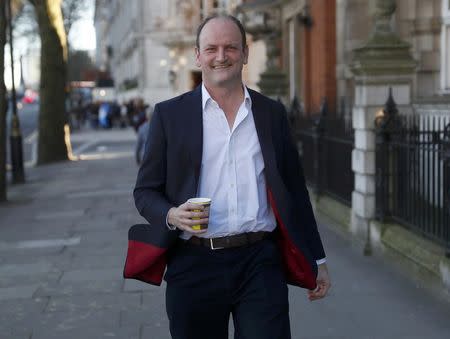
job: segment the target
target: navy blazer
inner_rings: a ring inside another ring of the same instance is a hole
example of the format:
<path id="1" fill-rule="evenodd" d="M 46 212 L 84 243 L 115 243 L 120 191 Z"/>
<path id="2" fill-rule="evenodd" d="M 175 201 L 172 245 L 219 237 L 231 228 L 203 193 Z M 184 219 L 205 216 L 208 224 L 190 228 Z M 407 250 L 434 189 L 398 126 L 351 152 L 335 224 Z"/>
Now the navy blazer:
<path id="1" fill-rule="evenodd" d="M 125 278 L 133 278 L 159 285 L 165 270 L 168 252 L 178 237 L 180 231 L 169 231 L 166 225 L 166 217 L 170 208 L 178 206 L 196 195 L 200 174 L 203 138 L 201 85 L 194 90 L 155 105 L 146 145 L 146 152 L 138 174 L 134 194 L 135 204 L 140 214 L 148 221 L 150 225 L 136 225 L 129 230 L 129 245 L 124 273 Z M 310 202 L 297 149 L 291 135 L 284 105 L 249 89 L 255 124 L 264 160 L 268 199 L 277 220 L 276 237 L 283 261 L 288 283 L 310 289 L 316 286 L 317 267 L 316 260 L 325 257 L 324 251 Z"/>

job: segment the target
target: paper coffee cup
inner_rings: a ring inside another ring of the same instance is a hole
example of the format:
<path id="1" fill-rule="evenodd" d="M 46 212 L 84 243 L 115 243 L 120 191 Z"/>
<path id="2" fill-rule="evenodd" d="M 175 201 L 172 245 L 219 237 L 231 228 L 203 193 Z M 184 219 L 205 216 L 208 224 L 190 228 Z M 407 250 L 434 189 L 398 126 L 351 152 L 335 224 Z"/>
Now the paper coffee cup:
<path id="1" fill-rule="evenodd" d="M 211 203 L 211 199 L 207 198 L 192 198 L 187 200 L 189 201 L 187 202 L 194 204 L 202 205 L 205 207 L 204 210 L 209 212 L 209 210 Z M 208 224 L 196 224 L 198 225 L 193 225 L 192 228 L 194 230 L 199 230 L 206 229 L 208 228 Z M 197 212 L 201 212 L 200 208 L 199 210 L 195 209 L 192 211 Z M 191 219 L 196 220 L 201 219 L 197 217 L 196 217 Z"/>

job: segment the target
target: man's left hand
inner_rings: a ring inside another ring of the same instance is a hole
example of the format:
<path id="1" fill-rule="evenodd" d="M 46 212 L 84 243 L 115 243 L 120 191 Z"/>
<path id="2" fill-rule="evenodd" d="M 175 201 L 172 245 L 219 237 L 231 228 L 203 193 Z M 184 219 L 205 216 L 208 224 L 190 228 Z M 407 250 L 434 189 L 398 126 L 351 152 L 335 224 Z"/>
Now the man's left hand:
<path id="1" fill-rule="evenodd" d="M 326 296 L 327 293 L 331 285 L 327 267 L 325 263 L 318 265 L 318 272 L 316 281 L 317 285 L 316 289 L 308 291 L 308 297 L 310 301 L 312 301 L 320 299 Z"/>

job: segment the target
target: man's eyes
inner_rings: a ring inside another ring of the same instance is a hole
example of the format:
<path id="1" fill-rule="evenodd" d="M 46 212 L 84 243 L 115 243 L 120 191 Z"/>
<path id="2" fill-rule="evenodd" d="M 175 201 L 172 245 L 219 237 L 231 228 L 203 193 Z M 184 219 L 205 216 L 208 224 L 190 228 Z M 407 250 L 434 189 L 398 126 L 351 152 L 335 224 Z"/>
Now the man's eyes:
<path id="1" fill-rule="evenodd" d="M 214 52 L 218 49 L 215 47 L 209 47 L 204 50 L 207 52 Z M 237 47 L 233 46 L 226 46 L 225 49 L 228 50 L 233 51 L 237 50 Z"/>

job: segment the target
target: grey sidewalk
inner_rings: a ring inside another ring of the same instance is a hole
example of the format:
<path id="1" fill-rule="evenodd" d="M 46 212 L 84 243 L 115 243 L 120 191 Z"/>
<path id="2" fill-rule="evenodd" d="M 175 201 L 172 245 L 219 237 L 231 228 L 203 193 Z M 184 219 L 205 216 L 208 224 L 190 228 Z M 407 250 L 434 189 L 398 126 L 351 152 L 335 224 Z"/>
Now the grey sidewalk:
<path id="1" fill-rule="evenodd" d="M 83 151 L 85 160 L 61 163 L 27 170 L 27 181 L 25 185 L 10 187 L 10 202 L 0 206 L 0 339 L 95 339 L 99 338 L 148 339 L 169 339 L 164 303 L 164 286 L 156 287 L 122 279 L 122 270 L 126 251 L 128 226 L 142 220 L 135 210 L 131 194 L 137 170 L 133 157 L 134 135 L 130 130 L 113 131 L 83 132 L 74 135 L 76 149 Z M 291 287 L 291 319 L 294 339 L 332 339 L 448 338 L 450 333 L 450 305 L 397 273 L 394 266 L 379 258 L 363 258 L 360 251 L 326 225 L 320 225 L 325 243 L 333 284 L 332 291 L 327 299 L 313 303 L 307 301 L 305 291 Z"/>

